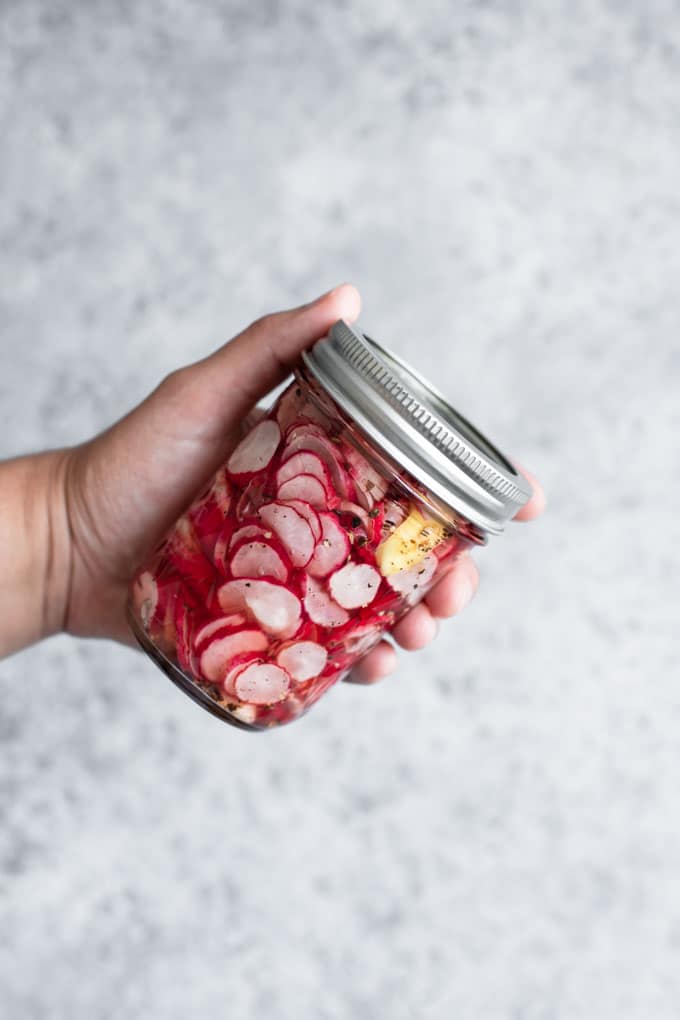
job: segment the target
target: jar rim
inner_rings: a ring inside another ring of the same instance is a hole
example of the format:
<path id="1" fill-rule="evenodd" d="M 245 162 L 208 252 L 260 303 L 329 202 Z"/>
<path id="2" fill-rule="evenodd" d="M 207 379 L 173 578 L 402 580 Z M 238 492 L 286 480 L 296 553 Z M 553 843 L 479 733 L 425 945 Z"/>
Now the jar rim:
<path id="1" fill-rule="evenodd" d="M 532 493 L 529 483 L 495 444 L 453 407 L 433 385 L 402 359 L 343 320 L 337 320 L 327 335 L 302 355 L 303 362 L 312 375 L 361 431 L 445 505 L 462 514 L 487 533 L 501 533 L 505 524 L 528 500 Z"/>

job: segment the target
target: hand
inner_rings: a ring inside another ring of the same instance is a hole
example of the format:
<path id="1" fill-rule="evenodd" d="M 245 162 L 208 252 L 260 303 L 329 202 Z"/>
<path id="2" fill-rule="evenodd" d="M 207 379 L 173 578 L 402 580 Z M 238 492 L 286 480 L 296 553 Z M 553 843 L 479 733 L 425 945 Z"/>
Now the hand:
<path id="1" fill-rule="evenodd" d="M 170 374 L 143 403 L 105 433 L 66 454 L 63 473 L 63 489 L 68 527 L 70 585 L 64 595 L 64 627 L 73 634 L 109 637 L 133 643 L 123 614 L 127 587 L 135 570 L 212 474 L 226 460 L 239 435 L 242 423 L 256 402 L 288 375 L 302 351 L 323 335 L 338 318 L 355 321 L 361 304 L 355 288 L 345 284 L 303 307 L 263 317 L 210 357 Z M 428 596 L 424 603 L 412 610 L 394 629 L 394 639 L 405 649 L 421 648 L 435 635 L 437 618 L 451 616 L 461 610 L 477 588 L 477 569 L 466 555 Z M 372 683 L 393 668 L 396 652 L 384 641 L 365 657 L 352 678 L 361 683 Z M 543 497 L 537 486 L 532 502 L 517 516 L 526 519 L 540 512 Z"/>

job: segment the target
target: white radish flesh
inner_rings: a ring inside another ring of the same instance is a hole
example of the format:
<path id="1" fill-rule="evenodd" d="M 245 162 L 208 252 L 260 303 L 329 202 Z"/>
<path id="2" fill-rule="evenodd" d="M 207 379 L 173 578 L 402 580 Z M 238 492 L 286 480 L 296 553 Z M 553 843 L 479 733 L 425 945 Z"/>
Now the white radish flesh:
<path id="1" fill-rule="evenodd" d="M 304 451 L 299 453 L 295 453 L 280 466 L 276 473 L 276 482 L 279 487 L 300 475 L 312 475 L 318 479 L 327 491 L 331 486 L 329 473 L 323 461 L 314 453 Z"/>
<path id="2" fill-rule="evenodd" d="M 389 576 L 387 580 L 391 588 L 397 592 L 406 596 L 409 602 L 417 601 L 421 594 L 422 590 L 432 579 L 437 569 L 438 559 L 431 551 L 416 565 L 408 569 L 399 571 Z"/>
<path id="3" fill-rule="evenodd" d="M 343 448 L 345 458 L 349 465 L 350 475 L 355 483 L 357 501 L 368 510 L 372 509 L 375 503 L 383 499 L 389 486 L 389 482 L 374 468 L 358 450 L 349 443 L 344 443 Z"/>
<path id="4" fill-rule="evenodd" d="M 286 501 L 285 505 L 292 507 L 295 510 L 307 521 L 313 534 L 315 542 L 320 541 L 322 534 L 322 530 L 318 512 L 309 504 L 301 500 L 295 499 Z"/>
<path id="5" fill-rule="evenodd" d="M 246 618 L 241 614 L 235 613 L 220 617 L 206 624 L 197 631 L 194 638 L 194 646 L 199 652 L 208 640 L 221 630 L 232 627 L 240 627 L 246 624 Z"/>
<path id="6" fill-rule="evenodd" d="M 253 577 L 270 577 L 282 582 L 286 582 L 289 575 L 289 570 L 281 556 L 269 543 L 262 541 L 247 540 L 233 552 L 231 560 L 231 572 L 234 578 Z"/>
<path id="7" fill-rule="evenodd" d="M 216 474 L 211 487 L 211 491 L 216 503 L 223 514 L 226 517 L 229 512 L 231 501 L 231 488 L 227 477 L 225 468 L 223 466 Z"/>
<path id="8" fill-rule="evenodd" d="M 242 526 L 235 531 L 232 536 L 229 545 L 230 550 L 232 550 L 245 539 L 260 538 L 270 538 L 273 532 L 254 524 Z"/>
<path id="9" fill-rule="evenodd" d="M 261 631 L 251 628 L 246 630 L 242 630 L 210 642 L 200 656 L 200 670 L 205 679 L 213 683 L 218 683 L 223 678 L 230 663 L 236 656 L 249 652 L 263 651 L 268 646 L 268 639 Z"/>
<path id="10" fill-rule="evenodd" d="M 307 434 L 299 434 L 294 438 L 287 438 L 283 454 L 283 460 L 286 465 L 295 453 L 310 453 L 316 455 L 324 464 L 330 476 L 333 486 L 339 497 L 344 498 L 348 496 L 350 484 L 349 477 L 340 460 L 341 454 L 339 448 L 324 435 Z M 293 429 L 293 433 L 299 431 Z"/>
<path id="11" fill-rule="evenodd" d="M 259 518 L 276 533 L 295 567 L 304 567 L 312 557 L 315 546 L 315 539 L 310 525 L 304 517 L 290 506 L 280 503 L 269 503 L 259 508 Z"/>
<path id="12" fill-rule="evenodd" d="M 287 672 L 279 666 L 272 663 L 259 662 L 248 666 L 238 674 L 234 681 L 234 687 L 236 695 L 240 701 L 260 705 L 267 705 L 277 703 L 285 698 L 290 686 L 290 678 Z"/>
<path id="13" fill-rule="evenodd" d="M 252 475 L 264 469 L 269 464 L 277 449 L 281 438 L 281 433 L 277 422 L 269 419 L 264 419 L 257 424 L 243 439 L 233 452 L 227 463 L 227 468 L 230 474 L 235 476 Z"/>
<path id="14" fill-rule="evenodd" d="M 285 669 L 292 679 L 298 682 L 304 682 L 316 676 L 324 670 L 327 660 L 327 653 L 324 647 L 315 642 L 309 641 L 301 641 L 290 645 L 280 651 L 277 657 L 277 664 Z"/>
<path id="15" fill-rule="evenodd" d="M 135 580 L 132 591 L 133 603 L 139 615 L 145 629 L 148 629 L 149 624 L 155 613 L 158 603 L 158 585 L 152 574 L 148 571 L 144 571 Z"/>
<path id="16" fill-rule="evenodd" d="M 277 496 L 280 501 L 287 501 L 299 499 L 308 503 L 315 509 L 325 509 L 329 501 L 329 493 L 318 477 L 312 475 L 301 474 L 278 487 Z"/>
<path id="17" fill-rule="evenodd" d="M 346 609 L 353 609 L 368 606 L 376 596 L 382 578 L 376 569 L 367 564 L 349 563 L 330 577 L 329 586 L 331 595 L 338 604 Z"/>
<path id="18" fill-rule="evenodd" d="M 222 688 L 227 696 L 235 697 L 235 681 L 237 676 L 246 668 L 256 662 L 261 662 L 262 658 L 259 650 L 256 652 L 251 652 L 245 653 L 236 657 L 229 666 L 222 680 Z"/>
<path id="19" fill-rule="evenodd" d="M 218 602 L 225 613 L 234 610 L 247 609 L 267 632 L 283 638 L 292 637 L 298 630 L 300 623 L 301 606 L 298 598 L 281 584 L 254 578 L 232 580 L 221 586 L 217 593 Z"/>
<path id="20" fill-rule="evenodd" d="M 349 614 L 331 598 L 320 583 L 313 578 L 308 576 L 304 601 L 304 606 L 308 616 L 312 622 L 326 628 L 338 627 L 348 622 Z"/>
<path id="21" fill-rule="evenodd" d="M 322 536 L 306 569 L 308 574 L 314 577 L 321 578 L 327 577 L 345 563 L 349 555 L 350 546 L 347 534 L 341 526 L 335 514 L 320 511 L 319 516 L 322 528 Z"/>

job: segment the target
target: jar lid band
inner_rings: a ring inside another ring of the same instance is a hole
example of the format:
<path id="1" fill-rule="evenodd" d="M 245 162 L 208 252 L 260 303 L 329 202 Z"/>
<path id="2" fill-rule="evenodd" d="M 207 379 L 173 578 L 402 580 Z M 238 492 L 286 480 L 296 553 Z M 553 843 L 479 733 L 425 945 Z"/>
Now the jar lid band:
<path id="1" fill-rule="evenodd" d="M 498 534 L 532 494 L 529 483 L 500 451 L 448 403 L 446 399 L 412 368 L 364 334 L 339 319 L 327 335 L 302 355 L 306 367 L 341 408 L 370 440 L 385 452 L 398 468 L 405 469 L 439 500 L 489 533 Z"/>

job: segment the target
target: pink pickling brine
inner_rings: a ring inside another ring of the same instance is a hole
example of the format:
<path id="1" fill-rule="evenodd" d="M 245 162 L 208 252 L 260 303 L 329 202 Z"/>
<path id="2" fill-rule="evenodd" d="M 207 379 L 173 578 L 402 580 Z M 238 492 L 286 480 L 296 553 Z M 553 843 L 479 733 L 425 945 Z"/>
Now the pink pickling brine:
<path id="1" fill-rule="evenodd" d="M 336 373 L 349 392 L 322 383 L 330 369 L 310 356 L 269 412 L 247 431 L 228 459 L 138 571 L 130 590 L 129 615 L 133 631 L 144 648 L 179 685 L 215 714 L 248 729 L 263 729 L 294 720 L 351 670 L 352 666 L 423 596 L 454 557 L 495 530 L 475 507 L 462 507 L 452 488 L 451 501 L 442 498 L 442 480 L 417 469 L 423 438 L 410 436 L 411 421 L 392 420 L 381 443 L 371 421 L 385 395 L 371 390 L 373 379 L 352 378 L 352 342 L 363 342 L 382 367 L 408 376 L 409 368 L 341 322 L 321 344 L 336 344 L 335 356 L 345 359 Z M 445 424 L 471 430 L 463 439 L 479 438 L 499 459 L 495 468 L 509 468 L 508 462 L 464 420 L 453 416 Z M 403 433 L 404 453 L 400 458 L 393 448 Z M 506 517 L 525 500 L 517 496 Z"/>

